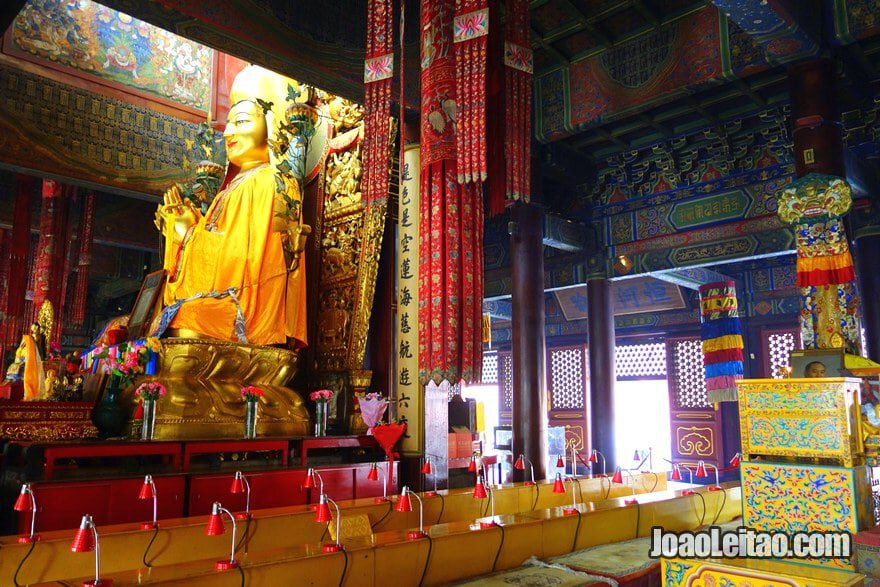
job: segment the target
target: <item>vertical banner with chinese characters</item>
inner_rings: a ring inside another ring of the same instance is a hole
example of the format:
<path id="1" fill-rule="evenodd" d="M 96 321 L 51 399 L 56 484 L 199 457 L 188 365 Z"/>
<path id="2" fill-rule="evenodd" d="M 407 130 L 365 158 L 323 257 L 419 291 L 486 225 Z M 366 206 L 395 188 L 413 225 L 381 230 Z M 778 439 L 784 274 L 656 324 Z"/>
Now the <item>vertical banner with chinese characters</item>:
<path id="1" fill-rule="evenodd" d="M 401 452 L 405 455 L 421 454 L 424 448 L 424 399 L 418 375 L 419 369 L 419 331 L 418 327 L 419 297 L 419 197 L 420 175 L 419 144 L 405 146 L 402 168 L 402 176 L 398 220 L 398 271 L 397 276 L 398 292 L 397 317 L 397 418 L 406 418 L 407 432 L 401 443 Z"/>

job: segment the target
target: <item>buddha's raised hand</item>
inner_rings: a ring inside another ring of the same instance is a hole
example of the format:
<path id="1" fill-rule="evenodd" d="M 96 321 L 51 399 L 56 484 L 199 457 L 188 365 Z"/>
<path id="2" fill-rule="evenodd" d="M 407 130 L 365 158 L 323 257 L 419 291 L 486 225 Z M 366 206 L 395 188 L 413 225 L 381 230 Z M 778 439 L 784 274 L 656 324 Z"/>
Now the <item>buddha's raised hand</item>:
<path id="1" fill-rule="evenodd" d="M 182 199 L 178 185 L 174 185 L 163 194 L 163 203 L 158 206 L 155 216 L 155 224 L 160 231 L 173 230 L 181 238 L 188 228 L 199 221 L 201 213 L 191 201 Z"/>

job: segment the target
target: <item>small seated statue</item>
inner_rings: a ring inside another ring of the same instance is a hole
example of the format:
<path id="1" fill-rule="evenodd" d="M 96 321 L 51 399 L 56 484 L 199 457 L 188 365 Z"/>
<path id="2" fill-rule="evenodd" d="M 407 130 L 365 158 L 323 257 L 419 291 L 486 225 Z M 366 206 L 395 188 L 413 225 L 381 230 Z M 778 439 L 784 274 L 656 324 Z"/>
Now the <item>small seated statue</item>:
<path id="1" fill-rule="evenodd" d="M 224 134 L 229 165 L 226 182 L 204 214 L 194 203 L 183 198 L 176 186 L 167 191 L 156 215 L 157 225 L 164 234 L 167 281 L 163 295 L 164 309 L 155 333 L 167 332 L 181 337 L 206 338 L 261 345 L 287 345 L 296 348 L 306 346 L 305 263 L 298 262 L 308 228 L 300 223 L 301 193 L 297 182 L 283 173 L 284 167 L 270 148 L 278 145 L 277 136 L 288 115 L 285 105 L 290 80 L 259 67 L 250 66 L 237 76 L 230 91 L 230 109 Z"/>
<path id="2" fill-rule="evenodd" d="M 6 371 L 6 382 L 24 382 L 24 400 L 29 401 L 41 399 L 45 383 L 45 376 L 42 364 L 44 350 L 43 337 L 39 323 L 35 322 L 31 325 L 29 334 L 24 334 L 20 344 L 15 353 L 15 359 Z"/>

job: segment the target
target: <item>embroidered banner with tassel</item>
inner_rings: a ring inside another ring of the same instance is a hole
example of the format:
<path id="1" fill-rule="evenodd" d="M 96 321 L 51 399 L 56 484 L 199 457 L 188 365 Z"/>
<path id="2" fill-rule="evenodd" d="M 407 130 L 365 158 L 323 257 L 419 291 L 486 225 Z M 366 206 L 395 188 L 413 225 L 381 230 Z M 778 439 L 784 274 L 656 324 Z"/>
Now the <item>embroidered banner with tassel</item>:
<path id="1" fill-rule="evenodd" d="M 454 0 L 424 0 L 421 5 L 421 116 L 420 234 L 421 238 L 419 276 L 420 300 L 419 318 L 420 380 L 425 383 L 431 379 L 438 384 L 444 380 L 454 384 L 463 379 L 468 382 L 479 381 L 482 364 L 481 319 L 482 299 L 482 236 L 483 216 L 480 184 L 459 184 L 456 169 L 456 73 L 453 49 Z"/>
<path id="2" fill-rule="evenodd" d="M 366 89 L 364 108 L 364 195 L 367 205 L 376 202 L 384 203 L 387 199 L 389 184 L 390 103 L 394 68 L 393 39 L 393 14 L 391 0 L 369 0 L 367 20 L 367 48 L 364 75 Z"/>
<path id="3" fill-rule="evenodd" d="M 489 12 L 487 0 L 456 0 L 454 24 L 454 38 L 456 73 L 456 144 L 458 181 L 462 184 L 484 182 L 487 177 L 486 146 L 486 99 L 487 45 L 489 29 Z"/>
<path id="4" fill-rule="evenodd" d="M 699 289 L 701 308 L 701 335 L 707 394 L 711 403 L 737 400 L 736 380 L 743 378 L 743 343 L 734 281 L 725 281 L 702 285 Z"/>
<path id="5" fill-rule="evenodd" d="M 530 25 L 529 4 L 527 0 L 508 0 L 508 17 L 505 30 L 504 55 L 505 103 L 506 191 L 507 200 L 529 202 L 531 187 L 531 132 L 533 56 L 529 37 Z"/>

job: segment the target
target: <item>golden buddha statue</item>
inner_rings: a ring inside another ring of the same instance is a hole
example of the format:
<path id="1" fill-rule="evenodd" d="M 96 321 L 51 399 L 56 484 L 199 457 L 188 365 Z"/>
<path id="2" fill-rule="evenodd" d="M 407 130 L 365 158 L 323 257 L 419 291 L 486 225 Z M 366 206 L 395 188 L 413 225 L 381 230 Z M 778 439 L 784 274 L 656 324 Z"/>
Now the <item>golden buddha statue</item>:
<path id="1" fill-rule="evenodd" d="M 230 170 L 224 185 L 204 215 L 191 201 L 183 201 L 177 186 L 167 190 L 157 212 L 156 223 L 165 236 L 164 266 L 168 276 L 163 298 L 165 308 L 159 328 L 181 336 L 213 339 L 261 345 L 289 345 L 296 348 L 306 346 L 305 264 L 299 262 L 308 228 L 300 223 L 301 197 L 299 186 L 282 162 L 287 149 L 279 149 L 281 130 L 286 120 L 288 85 L 297 83 L 257 66 L 249 66 L 237 76 L 230 91 L 231 105 L 224 134 Z"/>

